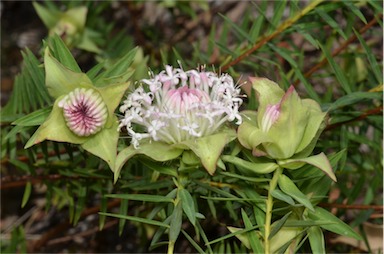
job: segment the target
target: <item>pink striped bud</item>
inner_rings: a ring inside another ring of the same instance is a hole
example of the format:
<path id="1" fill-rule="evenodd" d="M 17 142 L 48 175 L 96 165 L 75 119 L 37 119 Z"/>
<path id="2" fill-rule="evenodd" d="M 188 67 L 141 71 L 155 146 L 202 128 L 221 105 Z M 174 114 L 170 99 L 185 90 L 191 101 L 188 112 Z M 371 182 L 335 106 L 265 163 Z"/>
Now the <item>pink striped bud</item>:
<path id="1" fill-rule="evenodd" d="M 67 125 L 70 130 L 74 133 L 79 136 L 89 136 L 94 134 L 98 132 L 102 129 L 106 122 L 108 114 L 107 107 L 102 98 L 100 94 L 94 89 L 76 88 L 59 101 L 58 106 L 63 109 L 64 117 Z"/>

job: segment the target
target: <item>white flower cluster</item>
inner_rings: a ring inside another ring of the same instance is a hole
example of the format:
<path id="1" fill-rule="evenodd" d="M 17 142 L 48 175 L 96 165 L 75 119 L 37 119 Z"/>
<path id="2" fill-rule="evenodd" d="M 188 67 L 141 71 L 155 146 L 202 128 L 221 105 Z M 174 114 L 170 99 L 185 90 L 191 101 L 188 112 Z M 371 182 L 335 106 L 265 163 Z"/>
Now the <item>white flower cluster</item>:
<path id="1" fill-rule="evenodd" d="M 140 139 L 149 138 L 155 141 L 162 141 L 169 144 L 177 143 L 194 138 L 206 136 L 213 134 L 226 122 L 231 122 L 237 119 L 236 124 L 241 124 L 242 120 L 239 112 L 239 108 L 243 101 L 239 96 L 240 92 L 240 88 L 234 84 L 233 79 L 229 74 L 222 74 L 219 78 L 216 73 L 203 71 L 193 70 L 185 71 L 180 68 L 175 68 L 166 65 L 166 69 L 149 79 L 142 79 L 140 86 L 127 97 L 120 109 L 124 116 L 121 120 L 119 128 L 125 127 L 132 139 L 131 143 L 138 149 Z M 136 125 L 143 126 L 145 130 L 139 131 Z"/>

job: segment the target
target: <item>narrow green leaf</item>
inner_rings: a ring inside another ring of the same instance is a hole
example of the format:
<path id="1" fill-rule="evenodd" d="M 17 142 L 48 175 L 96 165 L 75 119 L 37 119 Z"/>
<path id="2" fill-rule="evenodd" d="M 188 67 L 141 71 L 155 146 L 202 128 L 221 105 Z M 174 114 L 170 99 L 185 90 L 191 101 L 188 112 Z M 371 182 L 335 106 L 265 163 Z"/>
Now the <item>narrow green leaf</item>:
<path id="1" fill-rule="evenodd" d="M 320 227 L 318 226 L 313 226 L 308 229 L 308 236 L 312 252 L 313 253 L 326 253 L 325 246 L 324 236 L 322 231 Z"/>
<path id="2" fill-rule="evenodd" d="M 248 229 L 245 229 L 227 226 L 227 228 L 231 233 L 218 238 L 207 243 L 207 244 L 211 244 L 219 242 L 225 240 L 234 236 L 236 237 L 244 244 L 250 249 L 250 246 L 248 238 L 244 235 L 246 233 L 250 231 L 256 231 L 254 230 L 258 228 L 258 226 L 254 226 Z"/>
<path id="3" fill-rule="evenodd" d="M 274 1 L 274 7 L 273 14 L 271 22 L 272 25 L 269 32 L 273 32 L 278 26 L 283 18 L 283 16 L 285 9 L 287 1 L 285 0 L 283 1 Z"/>
<path id="4" fill-rule="evenodd" d="M 318 102 L 320 102 L 321 101 L 319 96 L 318 94 L 313 87 L 304 76 L 300 69 L 299 68 L 295 68 L 294 70 L 297 77 L 303 84 L 306 90 L 306 91 L 310 97 Z"/>
<path id="5" fill-rule="evenodd" d="M 119 214 L 122 215 L 126 215 L 128 212 L 128 206 L 129 200 L 123 199 L 120 204 Z M 119 224 L 119 236 L 121 236 L 124 229 L 125 224 L 126 222 L 126 218 L 120 217 Z"/>
<path id="6" fill-rule="evenodd" d="M 177 172 L 176 170 L 172 165 L 160 164 L 156 162 L 148 160 L 141 160 L 142 164 L 155 171 L 159 172 L 159 173 L 168 175 L 176 177 L 177 176 Z"/>
<path id="7" fill-rule="evenodd" d="M 106 194 L 105 197 L 112 198 L 122 199 L 127 200 L 133 200 L 147 202 L 171 202 L 171 204 L 174 200 L 172 198 L 164 196 L 157 195 L 143 194 Z"/>
<path id="8" fill-rule="evenodd" d="M 255 231 L 250 231 L 246 233 L 250 243 L 250 246 L 252 249 L 254 253 L 263 253 L 264 251 L 263 245 L 256 233 Z M 248 229 L 253 227 L 253 226 L 249 218 L 246 213 L 243 209 L 241 209 L 242 217 L 245 227 L 245 229 Z"/>
<path id="9" fill-rule="evenodd" d="M 144 218 L 143 218 L 132 216 L 118 214 L 114 214 L 110 213 L 99 212 L 99 214 L 109 216 L 133 221 L 146 224 L 152 225 L 169 228 L 170 226 L 167 224 L 159 221 L 151 220 Z"/>
<path id="10" fill-rule="evenodd" d="M 97 76 L 103 68 L 104 67 L 104 63 L 102 62 L 94 66 L 88 71 L 87 70 L 86 74 L 93 82 L 94 84 L 97 80 Z"/>
<path id="11" fill-rule="evenodd" d="M 221 14 L 219 14 L 225 21 L 225 22 L 229 23 L 232 28 L 233 26 L 233 28 L 240 40 L 246 39 L 251 43 L 253 43 L 253 41 L 252 39 L 245 30 L 240 27 L 231 20 L 226 16 Z"/>
<path id="12" fill-rule="evenodd" d="M 381 99 L 382 97 L 382 93 L 380 92 L 354 92 L 349 94 L 348 94 L 338 99 L 329 106 L 328 111 L 330 112 L 343 107 L 356 104 L 356 103 L 368 100 L 372 100 Z"/>
<path id="13" fill-rule="evenodd" d="M 269 235 L 268 239 L 272 239 L 272 237 L 276 235 L 279 231 L 282 228 L 289 217 L 291 215 L 292 211 L 291 211 L 286 214 L 280 219 L 272 224 L 271 229 L 270 235 Z"/>
<path id="14" fill-rule="evenodd" d="M 260 15 L 259 15 L 253 23 L 249 33 L 249 35 L 252 41 L 251 43 L 255 43 L 261 33 L 261 29 L 263 24 L 264 24 L 264 16 Z"/>
<path id="15" fill-rule="evenodd" d="M 273 172 L 278 166 L 277 164 L 272 162 L 260 163 L 255 163 L 247 161 L 235 156 L 225 155 L 221 156 L 221 157 L 223 161 L 230 163 L 240 168 L 242 168 L 248 170 L 248 171 L 260 174 L 265 174 Z"/>
<path id="16" fill-rule="evenodd" d="M 250 177 L 237 174 L 228 172 L 225 172 L 223 171 L 219 173 L 222 175 L 224 175 L 231 178 L 235 178 L 240 179 L 246 181 L 258 183 L 264 182 L 268 182 L 271 180 L 267 178 L 257 177 Z"/>
<path id="17" fill-rule="evenodd" d="M 179 192 L 180 198 L 182 203 L 182 207 L 184 212 L 187 216 L 190 222 L 195 226 L 196 218 L 196 214 L 197 210 L 196 210 L 194 201 L 190 193 L 185 189 L 180 189 Z"/>
<path id="18" fill-rule="evenodd" d="M 100 204 L 100 208 L 99 219 L 99 229 L 102 230 L 105 224 L 106 215 L 104 214 L 102 214 L 100 213 L 106 213 L 107 209 L 107 199 L 104 195 L 101 197 Z"/>
<path id="19" fill-rule="evenodd" d="M 295 203 L 293 199 L 288 195 L 285 194 L 281 191 L 277 189 L 276 189 L 272 191 L 271 194 L 274 198 L 281 200 L 291 205 L 294 205 Z"/>
<path id="20" fill-rule="evenodd" d="M 182 221 L 183 209 L 181 203 L 182 202 L 178 202 L 174 208 L 172 215 L 172 218 L 170 223 L 169 236 L 169 241 L 172 242 L 176 242 L 181 230 Z"/>
<path id="21" fill-rule="evenodd" d="M 336 76 L 336 77 L 344 91 L 348 94 L 352 92 L 350 85 L 347 79 L 340 66 L 339 66 L 331 55 L 329 51 L 319 42 L 319 45 L 332 68 Z"/>
<path id="22" fill-rule="evenodd" d="M 201 196 L 201 198 L 209 200 L 224 201 L 235 201 L 240 202 L 251 201 L 258 202 L 262 203 L 265 202 L 265 198 L 256 198 L 258 199 L 252 198 L 236 197 L 237 198 L 220 197 L 219 197 Z"/>
<path id="23" fill-rule="evenodd" d="M 367 21 L 364 15 L 360 10 L 360 9 L 356 7 L 354 2 L 346 1 L 342 1 L 342 3 L 348 7 L 353 13 L 356 16 L 362 21 L 365 23 L 363 24 L 367 24 Z"/>
<path id="24" fill-rule="evenodd" d="M 104 80 L 108 80 L 110 84 L 111 83 L 122 82 L 126 82 L 129 72 L 129 68 L 131 65 L 138 50 L 138 48 L 135 48 L 130 51 L 124 56 L 122 57 L 115 63 L 99 76 L 97 81 L 96 86 L 102 86 L 106 85 Z"/>
<path id="25" fill-rule="evenodd" d="M 300 227 L 305 227 L 320 226 L 332 224 L 334 224 L 334 222 L 332 222 L 324 220 L 308 220 L 310 219 L 304 220 L 300 220 L 290 219 L 292 220 L 288 220 L 284 225 L 284 227 L 295 227 L 293 228 Z"/>
<path id="26" fill-rule="evenodd" d="M 362 237 L 358 234 L 348 225 L 335 216 L 331 213 L 324 209 L 319 207 L 316 207 L 314 211 L 310 211 L 308 215 L 310 219 L 317 220 L 324 220 L 329 222 L 332 224 L 327 224 L 321 225 L 321 227 L 329 231 L 345 236 L 354 238 L 358 240 L 362 240 Z"/>
<path id="27" fill-rule="evenodd" d="M 41 125 L 46 119 L 49 115 L 52 109 L 52 107 L 47 107 L 33 112 L 27 115 L 17 119 L 16 121 L 12 122 L 12 125 L 25 126 L 34 126 Z"/>
<path id="28" fill-rule="evenodd" d="M 54 58 L 55 58 L 63 65 L 69 69 L 77 73 L 81 73 L 82 72 L 79 66 L 73 56 L 71 52 L 66 45 L 59 36 L 55 34 L 50 39 L 49 44 L 50 42 L 50 47 L 52 50 L 51 52 Z"/>
<path id="29" fill-rule="evenodd" d="M 367 58 L 371 66 L 373 72 L 379 84 L 383 84 L 383 75 L 382 68 L 378 63 L 376 59 L 376 54 L 373 53 L 371 47 L 368 46 L 366 42 L 361 36 L 358 31 L 357 31 L 354 29 L 355 34 L 359 40 L 364 49 L 366 53 Z"/>
<path id="30" fill-rule="evenodd" d="M 27 203 L 31 194 L 32 189 L 32 185 L 31 182 L 27 182 L 25 188 L 22 200 L 21 207 L 24 208 L 24 207 Z"/>
<path id="31" fill-rule="evenodd" d="M 186 231 L 182 230 L 181 231 L 183 234 L 192 245 L 198 252 L 198 253 L 203 254 L 207 253 L 193 240 L 193 239 Z"/>
<path id="32" fill-rule="evenodd" d="M 274 51 L 282 57 L 289 62 L 292 67 L 292 68 L 297 69 L 298 65 L 297 64 L 297 60 L 294 60 L 292 56 L 292 52 L 289 52 L 287 49 L 280 47 L 275 46 L 273 43 L 268 43 L 267 45 Z"/>
<path id="33" fill-rule="evenodd" d="M 77 196 L 76 207 L 73 222 L 74 226 L 75 225 L 77 224 L 81 216 L 81 214 L 85 206 L 87 189 L 87 186 L 79 186 L 79 188 L 77 191 Z"/>
<path id="34" fill-rule="evenodd" d="M 287 177 L 287 176 L 283 174 L 279 176 L 278 183 L 278 184 L 281 190 L 286 194 L 290 196 L 297 201 L 309 209 L 309 210 L 314 211 L 314 209 L 311 203 L 307 197 L 302 193 L 292 181 L 292 180 Z"/>
<path id="35" fill-rule="evenodd" d="M 327 24 L 335 30 L 342 36 L 344 40 L 347 40 L 347 37 L 343 31 L 340 25 L 326 12 L 322 9 L 320 8 L 316 8 L 315 10 L 323 19 L 323 20 L 327 22 Z"/>

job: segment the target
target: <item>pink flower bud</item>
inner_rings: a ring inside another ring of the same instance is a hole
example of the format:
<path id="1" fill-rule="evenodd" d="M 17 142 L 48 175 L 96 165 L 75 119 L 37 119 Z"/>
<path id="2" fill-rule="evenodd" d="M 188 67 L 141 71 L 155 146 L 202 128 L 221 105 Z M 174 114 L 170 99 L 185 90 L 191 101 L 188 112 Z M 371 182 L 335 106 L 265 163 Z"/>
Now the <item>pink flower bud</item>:
<path id="1" fill-rule="evenodd" d="M 98 132 L 102 129 L 106 122 L 108 114 L 107 107 L 99 93 L 95 90 L 91 89 L 77 88 L 71 92 L 58 102 L 58 106 L 63 109 L 64 117 L 68 127 L 72 132 L 79 136 L 87 136 L 92 135 Z"/>
<path id="2" fill-rule="evenodd" d="M 268 132 L 268 131 L 274 123 L 278 120 L 280 113 L 280 104 L 277 104 L 273 105 L 268 105 L 262 119 L 261 128 L 262 131 L 264 132 Z"/>

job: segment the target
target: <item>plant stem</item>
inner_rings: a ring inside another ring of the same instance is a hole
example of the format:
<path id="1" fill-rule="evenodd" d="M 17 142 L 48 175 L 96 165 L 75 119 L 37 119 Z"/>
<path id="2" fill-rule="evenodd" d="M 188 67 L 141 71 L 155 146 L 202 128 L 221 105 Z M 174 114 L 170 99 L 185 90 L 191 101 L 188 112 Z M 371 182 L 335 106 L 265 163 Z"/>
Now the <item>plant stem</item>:
<path id="1" fill-rule="evenodd" d="M 307 6 L 302 10 L 297 13 L 296 15 L 280 24 L 280 26 L 276 28 L 276 30 L 270 34 L 266 36 L 261 38 L 257 43 L 241 55 L 222 67 L 221 70 L 224 71 L 228 69 L 232 66 L 236 64 L 241 61 L 255 51 L 260 48 L 268 42 L 270 41 L 297 22 L 299 19 L 306 15 L 311 11 L 318 5 L 322 3 L 325 0 L 314 0 Z"/>
<path id="2" fill-rule="evenodd" d="M 173 241 L 169 241 L 167 254 L 173 254 L 174 250 L 174 248 L 175 242 Z"/>
<path id="3" fill-rule="evenodd" d="M 282 174 L 284 168 L 278 167 L 274 173 L 272 180 L 270 181 L 268 193 L 268 197 L 266 203 L 266 209 L 265 228 L 264 242 L 265 254 L 269 254 L 270 252 L 270 241 L 269 237 L 271 230 L 272 208 L 273 210 L 273 200 L 272 191 L 276 188 L 278 179 L 281 174 Z"/>

